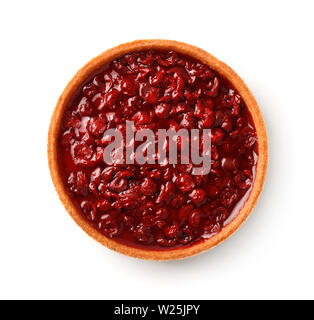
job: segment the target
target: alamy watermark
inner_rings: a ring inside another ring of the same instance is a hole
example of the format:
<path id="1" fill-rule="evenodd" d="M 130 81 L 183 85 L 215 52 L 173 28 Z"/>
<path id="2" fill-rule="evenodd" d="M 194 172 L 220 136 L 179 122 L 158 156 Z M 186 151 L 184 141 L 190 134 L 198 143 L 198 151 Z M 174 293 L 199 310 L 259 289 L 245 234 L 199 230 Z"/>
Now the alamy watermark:
<path id="1" fill-rule="evenodd" d="M 192 170 L 192 175 L 204 175 L 209 173 L 211 168 L 211 129 L 202 129 L 204 130 L 194 129 L 188 130 L 183 128 L 177 131 L 173 128 L 167 129 L 158 129 L 156 135 L 153 130 L 146 128 L 135 130 L 134 121 L 126 121 L 125 132 L 122 132 L 116 128 L 109 129 L 104 132 L 103 139 L 111 143 L 106 146 L 104 153 L 104 160 L 107 165 L 120 164 L 134 164 L 135 162 L 139 164 L 168 164 L 191 164 L 195 165 Z M 202 136 L 199 135 L 202 130 Z M 178 151 L 180 155 L 178 158 Z"/>

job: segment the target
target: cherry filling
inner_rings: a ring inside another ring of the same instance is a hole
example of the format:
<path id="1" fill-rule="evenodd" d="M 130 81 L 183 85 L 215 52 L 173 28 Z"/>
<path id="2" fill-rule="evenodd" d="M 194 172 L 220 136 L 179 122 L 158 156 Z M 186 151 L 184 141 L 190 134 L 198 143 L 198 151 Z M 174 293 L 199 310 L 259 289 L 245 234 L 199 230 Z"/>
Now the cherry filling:
<path id="1" fill-rule="evenodd" d="M 256 130 L 250 114 L 241 97 L 228 81 L 207 66 L 192 58 L 173 51 L 151 51 L 131 52 L 113 61 L 82 87 L 64 115 L 60 131 L 59 150 L 59 162 L 63 172 L 64 182 L 71 198 L 85 219 L 104 235 L 117 241 L 132 246 L 147 249 L 175 248 L 190 245 L 215 235 L 234 218 L 249 195 L 253 183 L 258 155 Z M 124 132 L 127 119 L 134 122 L 136 130 L 147 127 L 156 133 L 158 129 L 211 129 L 211 172 L 205 175 L 192 175 L 192 164 L 159 164 L 107 165 L 103 158 L 104 148 L 109 144 L 103 135 L 107 129 L 116 128 Z"/>

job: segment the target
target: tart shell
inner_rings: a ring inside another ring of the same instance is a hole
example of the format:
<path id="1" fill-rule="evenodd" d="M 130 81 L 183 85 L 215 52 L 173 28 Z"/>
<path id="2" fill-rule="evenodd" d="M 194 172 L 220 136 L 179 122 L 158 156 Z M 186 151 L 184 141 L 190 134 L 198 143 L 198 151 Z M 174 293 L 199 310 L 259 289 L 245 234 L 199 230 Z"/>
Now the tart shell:
<path id="1" fill-rule="evenodd" d="M 51 176 L 58 195 L 65 208 L 77 224 L 90 236 L 103 245 L 111 249 L 126 255 L 138 258 L 153 260 L 170 260 L 186 258 L 203 252 L 212 248 L 227 238 L 237 230 L 250 214 L 256 204 L 263 187 L 266 173 L 268 158 L 268 146 L 266 129 L 262 114 L 253 95 L 244 82 L 230 67 L 202 49 L 188 44 L 170 40 L 138 40 L 117 46 L 104 52 L 89 62 L 79 70 L 68 84 L 61 95 L 54 110 L 49 128 L 48 141 L 48 159 Z M 58 156 L 58 139 L 59 131 L 63 114 L 69 102 L 71 102 L 78 89 L 89 79 L 102 68 L 116 58 L 129 52 L 136 51 L 147 50 L 148 49 L 173 50 L 199 60 L 223 76 L 229 81 L 242 97 L 252 117 L 256 130 L 258 141 L 258 160 L 256 170 L 256 175 L 252 189 L 248 198 L 234 219 L 217 234 L 208 239 L 189 246 L 166 250 L 145 250 L 124 245 L 106 237 L 90 225 L 83 217 L 71 200 L 67 193 L 61 177 L 61 171 L 59 167 Z"/>

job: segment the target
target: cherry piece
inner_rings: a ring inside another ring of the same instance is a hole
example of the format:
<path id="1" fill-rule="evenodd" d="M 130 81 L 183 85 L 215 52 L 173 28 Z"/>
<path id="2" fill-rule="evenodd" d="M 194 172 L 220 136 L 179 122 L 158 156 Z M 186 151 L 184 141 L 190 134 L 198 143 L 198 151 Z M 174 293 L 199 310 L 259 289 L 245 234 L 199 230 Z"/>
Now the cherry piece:
<path id="1" fill-rule="evenodd" d="M 174 236 L 177 234 L 178 230 L 178 228 L 177 224 L 173 224 L 170 226 L 165 226 L 164 229 L 164 233 L 166 237 L 170 239 L 175 237 Z"/>
<path id="2" fill-rule="evenodd" d="M 150 179 L 149 178 L 145 178 L 141 185 L 141 191 L 144 195 L 148 196 L 154 194 L 156 192 L 157 188 L 156 184 Z"/>
<path id="3" fill-rule="evenodd" d="M 117 234 L 119 230 L 119 228 L 117 224 L 114 220 L 110 215 L 106 215 L 101 217 L 98 226 L 100 231 L 104 233 L 106 235 L 111 238 Z"/>
<path id="4" fill-rule="evenodd" d="M 138 83 L 134 81 L 135 80 L 131 77 L 124 77 L 124 78 L 121 83 L 121 90 L 123 94 L 130 96 L 134 96 L 138 93 L 139 87 Z"/>
<path id="5" fill-rule="evenodd" d="M 96 208 L 94 204 L 89 201 L 82 201 L 81 206 L 83 215 L 90 221 L 94 221 L 96 218 Z"/>
<path id="6" fill-rule="evenodd" d="M 158 101 L 159 93 L 159 89 L 156 87 L 152 87 L 154 86 L 147 85 L 141 89 L 141 95 L 143 99 L 150 103 L 154 103 Z"/>
<path id="7" fill-rule="evenodd" d="M 105 100 L 107 105 L 111 107 L 112 106 L 117 102 L 120 94 L 118 90 L 114 89 L 113 89 L 106 95 Z"/>
<path id="8" fill-rule="evenodd" d="M 189 223 L 193 228 L 194 226 L 194 228 L 198 226 L 201 220 L 202 212 L 198 209 L 196 209 L 192 211 L 189 216 L 188 221 L 189 219 Z"/>
<path id="9" fill-rule="evenodd" d="M 155 115 L 156 113 L 157 117 L 162 118 L 164 119 L 168 117 L 170 111 L 170 107 L 171 108 L 169 104 L 165 103 L 160 103 L 162 104 L 157 105 L 155 109 Z"/>
<path id="10" fill-rule="evenodd" d="M 178 181 L 179 189 L 184 192 L 190 191 L 195 185 L 194 181 L 192 176 L 188 174 L 180 174 Z"/>
<path id="11" fill-rule="evenodd" d="M 194 204 L 198 206 L 198 207 L 202 205 L 206 200 L 206 194 L 204 190 L 200 188 L 195 188 L 189 195 L 189 196 Z"/>

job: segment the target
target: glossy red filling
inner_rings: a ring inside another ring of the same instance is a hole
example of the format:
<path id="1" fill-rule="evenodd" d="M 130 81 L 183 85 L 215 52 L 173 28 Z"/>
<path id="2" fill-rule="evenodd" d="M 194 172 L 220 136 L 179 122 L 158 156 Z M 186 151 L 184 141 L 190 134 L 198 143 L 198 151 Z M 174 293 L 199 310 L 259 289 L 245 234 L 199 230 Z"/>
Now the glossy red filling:
<path id="1" fill-rule="evenodd" d="M 64 114 L 60 132 L 59 155 L 59 164 L 63 171 L 64 183 L 71 198 L 85 219 L 104 235 L 117 241 L 131 246 L 147 249 L 168 249 L 190 245 L 208 238 L 216 234 L 235 217 L 249 195 L 253 183 L 258 156 L 256 131 L 250 114 L 242 99 L 229 82 L 216 72 L 193 58 L 171 51 L 141 51 L 128 54 L 113 61 L 83 86 Z M 103 138 L 104 130 L 111 128 L 125 129 L 126 120 L 133 120 L 137 129 L 146 128 L 156 131 L 161 128 L 212 129 L 211 142 L 211 170 L 209 174 L 200 176 L 192 175 L 192 164 L 182 165 L 137 164 L 108 166 L 103 159 L 104 149 L 108 143 Z"/>

